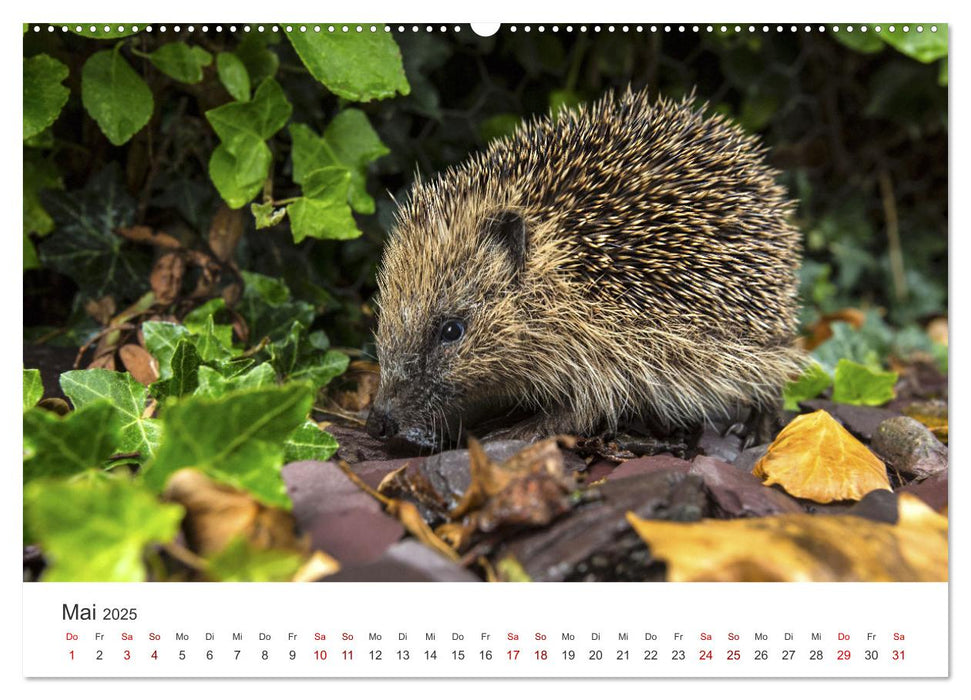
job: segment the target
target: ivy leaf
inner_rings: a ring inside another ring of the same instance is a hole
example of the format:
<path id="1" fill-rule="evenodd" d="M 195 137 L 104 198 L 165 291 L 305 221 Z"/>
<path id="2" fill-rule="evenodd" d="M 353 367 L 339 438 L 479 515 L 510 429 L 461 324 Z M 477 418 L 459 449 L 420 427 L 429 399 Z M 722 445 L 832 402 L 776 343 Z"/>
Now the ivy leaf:
<path id="1" fill-rule="evenodd" d="M 259 549 L 249 544 L 245 538 L 237 536 L 223 550 L 210 558 L 207 572 L 212 579 L 225 582 L 275 582 L 290 581 L 301 566 L 303 558 L 299 553 L 289 550 Z"/>
<path id="2" fill-rule="evenodd" d="M 918 33 L 912 25 L 910 32 L 902 32 L 903 25 L 895 25 L 895 31 L 890 33 L 887 26 L 877 35 L 885 42 L 906 55 L 922 63 L 931 63 L 948 55 L 948 25 L 938 25 L 938 31 L 934 32 L 929 31 L 929 27 L 925 27 L 925 31 Z"/>
<path id="3" fill-rule="evenodd" d="M 70 192 L 49 191 L 42 193 L 41 200 L 55 223 L 55 232 L 38 243 L 40 260 L 44 265 L 73 279 L 88 298 L 100 298 L 110 293 L 119 298 L 137 298 L 148 286 L 151 261 L 144 250 L 126 244 L 114 231 L 131 224 L 134 220 L 135 202 L 124 189 L 120 167 L 113 163 L 89 180 L 82 190 Z"/>
<path id="4" fill-rule="evenodd" d="M 207 366 L 200 367 L 198 374 L 198 388 L 195 394 L 201 396 L 215 398 L 231 392 L 272 386 L 276 385 L 276 372 L 269 363 L 264 362 L 244 372 L 229 376 Z"/>
<path id="5" fill-rule="evenodd" d="M 266 337 L 275 342 L 286 338 L 294 322 L 298 322 L 309 327 L 314 317 L 314 306 L 306 302 L 291 299 L 291 292 L 284 281 L 255 273 L 242 270 L 242 275 L 245 285 L 237 310 L 246 320 L 249 325 L 251 340 L 256 343 Z"/>
<path id="6" fill-rule="evenodd" d="M 106 31 L 105 25 L 80 24 L 59 25 L 62 27 L 66 26 L 70 32 L 86 38 L 108 40 L 123 38 L 139 33 L 133 29 L 131 24 L 124 29 L 109 25 Z M 80 25 L 81 29 L 77 30 Z M 145 25 L 141 25 L 143 29 Z M 93 26 L 94 31 L 91 30 Z"/>
<path id="7" fill-rule="evenodd" d="M 62 418 L 51 412 L 38 408 L 27 410 L 23 415 L 23 428 L 25 452 L 24 482 L 40 477 L 70 476 L 87 470 L 99 468 L 106 459 L 116 452 L 120 437 L 120 421 L 110 402 L 101 400 L 87 405 L 69 413 Z"/>
<path id="8" fill-rule="evenodd" d="M 113 49 L 95 53 L 86 61 L 82 69 L 82 103 L 87 111 L 97 123 L 110 142 L 116 146 L 124 144 L 147 124 L 153 113 L 154 105 L 152 93 L 146 83 L 131 67 L 120 53 L 121 43 Z"/>
<path id="9" fill-rule="evenodd" d="M 182 338 L 178 342 L 170 360 L 171 378 L 155 382 L 150 388 L 152 395 L 160 400 L 166 397 L 179 397 L 189 395 L 196 391 L 199 385 L 199 372 L 202 360 L 194 344 L 186 338 Z"/>
<path id="10" fill-rule="evenodd" d="M 868 54 L 877 53 L 881 51 L 885 48 L 885 43 L 881 40 L 880 36 L 877 32 L 873 31 L 873 26 L 868 26 L 866 32 L 858 31 L 847 32 L 843 30 L 829 34 L 840 43 L 859 53 Z"/>
<path id="11" fill-rule="evenodd" d="M 215 316 L 226 309 L 225 299 L 218 297 L 208 301 L 185 316 L 182 321 L 183 325 L 193 334 L 202 334 L 208 331 L 212 320 L 212 332 L 221 343 L 228 348 L 232 347 L 232 325 L 215 323 Z"/>
<path id="12" fill-rule="evenodd" d="M 191 332 L 180 324 L 165 322 L 147 321 L 142 324 L 142 333 L 144 338 L 145 346 L 149 353 L 153 355 L 158 362 L 160 380 L 167 380 L 173 376 L 172 359 L 181 340 L 190 338 Z"/>
<path id="13" fill-rule="evenodd" d="M 338 447 L 337 442 L 332 435 L 320 429 L 318 425 L 312 421 L 307 420 L 288 437 L 284 445 L 284 458 L 286 462 L 313 460 L 323 461 L 329 459 L 336 451 Z"/>
<path id="14" fill-rule="evenodd" d="M 39 370 L 35 369 L 23 369 L 23 410 L 25 411 L 34 406 L 39 402 L 43 395 L 44 390 Z"/>
<path id="15" fill-rule="evenodd" d="M 228 393 L 218 398 L 194 396 L 167 405 L 162 417 L 163 427 L 162 441 L 155 459 L 144 469 L 145 483 L 157 491 L 162 490 L 171 474 L 184 467 L 192 467 L 200 470 L 216 480 L 250 492 L 268 505 L 290 508 L 291 503 L 280 473 L 283 461 L 283 444 L 291 432 L 304 422 L 312 404 L 314 394 L 310 386 L 303 384 L 290 384 Z"/>
<path id="16" fill-rule="evenodd" d="M 24 153 L 23 168 L 23 234 L 35 233 L 43 237 L 54 229 L 54 221 L 42 206 L 40 196 L 42 189 L 60 189 L 62 185 L 59 174 L 55 166 L 49 161 L 39 157 L 33 150 Z"/>
<path id="17" fill-rule="evenodd" d="M 159 440 L 160 426 L 157 420 L 143 417 L 147 399 L 147 389 L 126 372 L 116 372 L 103 369 L 65 371 L 60 378 L 60 387 L 78 409 L 105 398 L 111 403 L 113 411 L 118 417 L 120 426 L 120 440 L 117 447 L 120 452 L 138 452 L 143 460 L 155 454 Z"/>
<path id="18" fill-rule="evenodd" d="M 838 403 L 874 406 L 883 405 L 895 397 L 894 387 L 898 378 L 898 373 L 892 372 L 876 371 L 864 365 L 845 359 L 841 359 L 836 366 L 834 377 L 833 400 Z"/>
<path id="19" fill-rule="evenodd" d="M 228 360 L 235 354 L 232 348 L 224 342 L 226 332 L 216 325 L 211 314 L 200 332 L 195 335 L 195 344 L 201 358 L 208 362 Z"/>
<path id="20" fill-rule="evenodd" d="M 40 54 L 23 60 L 23 140 L 28 139 L 40 133 L 54 123 L 68 99 L 69 89 L 62 84 L 69 74 L 67 66 L 46 54 Z"/>
<path id="21" fill-rule="evenodd" d="M 181 42 L 175 41 L 163 45 L 158 49 L 147 56 L 150 62 L 159 70 L 175 80 L 185 83 L 194 84 L 201 82 L 203 78 L 203 68 L 212 63 L 212 56 L 209 52 L 198 46 L 190 46 Z"/>
<path id="22" fill-rule="evenodd" d="M 249 101 L 251 96 L 251 87 L 249 74 L 242 60 L 232 52 L 220 52 L 216 58 L 217 71 L 220 81 L 230 95 L 236 100 L 242 102 Z"/>
<path id="23" fill-rule="evenodd" d="M 317 390 L 345 371 L 349 363 L 348 355 L 332 350 L 327 350 L 326 337 L 321 334 L 308 334 L 305 326 L 298 322 L 294 322 L 286 339 L 270 346 L 271 361 L 278 372 L 289 380 L 309 380 Z"/>
<path id="24" fill-rule="evenodd" d="M 145 549 L 149 544 L 169 542 L 177 535 L 184 511 L 180 505 L 160 503 L 154 494 L 128 479 L 113 478 L 64 482 L 36 481 L 24 487 L 24 526 L 38 541 L 50 565 L 44 571 L 45 581 L 118 581 L 122 582 L 145 581 L 147 573 L 143 558 Z"/>
<path id="25" fill-rule="evenodd" d="M 314 173 L 311 181 L 304 185 L 306 196 L 300 198 L 287 206 L 294 241 L 298 243 L 307 238 L 346 240 L 359 237 L 361 233 L 357 226 L 347 201 L 347 194 L 350 183 L 350 173 L 341 168 L 325 168 Z"/>
<path id="26" fill-rule="evenodd" d="M 819 363 L 813 362 L 796 381 L 788 383 L 784 390 L 784 410 L 799 411 L 799 402 L 815 398 L 832 384 L 832 378 Z"/>
<path id="27" fill-rule="evenodd" d="M 262 204 L 252 203 L 251 210 L 255 220 L 255 225 L 257 229 L 269 228 L 278 224 L 286 217 L 286 208 L 282 207 L 277 209 L 272 202 Z"/>
<path id="28" fill-rule="evenodd" d="M 287 37 L 310 73 L 336 95 L 352 101 L 367 101 L 392 97 L 396 92 L 405 95 L 409 94 L 410 88 L 403 68 L 401 54 L 398 47 L 390 33 L 385 32 L 383 26 L 378 26 L 375 32 L 358 33 L 298 31 L 288 32 Z"/>
<path id="29" fill-rule="evenodd" d="M 260 190 L 268 174 L 273 155 L 265 142 L 284 126 L 291 116 L 292 108 L 278 83 L 272 79 L 267 79 L 260 85 L 251 101 L 230 103 L 206 112 L 207 119 L 222 141 L 212 154 L 209 166 L 210 176 L 225 201 L 233 208 L 240 208 L 252 199 Z"/>
<path id="30" fill-rule="evenodd" d="M 234 53 L 245 65 L 249 78 L 250 84 L 257 84 L 275 75 L 279 66 L 279 59 L 275 52 L 268 48 L 268 44 L 275 44 L 279 42 L 279 36 L 274 33 L 252 31 L 244 34 Z"/>

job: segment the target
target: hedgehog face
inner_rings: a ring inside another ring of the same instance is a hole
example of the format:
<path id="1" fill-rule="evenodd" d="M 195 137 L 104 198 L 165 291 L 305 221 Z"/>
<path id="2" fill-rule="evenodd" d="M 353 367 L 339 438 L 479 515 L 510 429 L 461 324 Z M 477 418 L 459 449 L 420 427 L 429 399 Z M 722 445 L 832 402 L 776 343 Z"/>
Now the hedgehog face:
<path id="1" fill-rule="evenodd" d="M 430 227 L 427 219 L 401 221 L 388 243 L 379 277 L 380 312 L 376 337 L 381 373 L 380 385 L 366 425 L 370 435 L 384 439 L 398 439 L 425 448 L 439 449 L 458 440 L 464 430 L 505 403 L 498 387 L 508 386 L 508 357 L 514 350 L 518 314 L 510 287 L 517 285 L 525 262 L 526 232 L 523 217 L 508 209 L 492 209 L 483 214 L 453 217 Z M 438 236 L 440 240 L 429 242 L 429 236 Z"/>

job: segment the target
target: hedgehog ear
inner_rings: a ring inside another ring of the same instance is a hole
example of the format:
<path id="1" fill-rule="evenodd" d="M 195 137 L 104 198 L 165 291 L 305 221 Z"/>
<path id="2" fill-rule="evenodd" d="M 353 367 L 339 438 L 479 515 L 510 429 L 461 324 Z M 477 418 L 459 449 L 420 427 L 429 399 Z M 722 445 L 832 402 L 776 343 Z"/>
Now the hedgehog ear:
<path id="1" fill-rule="evenodd" d="M 524 267 L 526 258 L 526 229 L 525 222 L 521 215 L 511 210 L 500 210 L 487 217 L 483 225 L 482 233 L 484 241 L 502 248 L 509 256 L 517 273 Z"/>

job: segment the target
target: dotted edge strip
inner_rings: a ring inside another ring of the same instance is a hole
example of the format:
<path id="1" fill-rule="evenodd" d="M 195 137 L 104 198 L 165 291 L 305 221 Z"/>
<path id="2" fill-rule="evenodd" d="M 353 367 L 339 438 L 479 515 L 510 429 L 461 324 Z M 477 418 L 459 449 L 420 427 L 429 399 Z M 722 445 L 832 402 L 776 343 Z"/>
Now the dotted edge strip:
<path id="1" fill-rule="evenodd" d="M 877 33 L 884 31 L 891 33 L 916 31 L 921 34 L 926 29 L 933 33 L 946 26 L 933 24 L 817 25 L 757 25 L 699 24 L 687 25 L 612 25 L 528 25 L 509 24 L 500 28 L 514 33 L 520 30 L 525 33 L 535 32 L 570 33 L 576 32 L 667 33 L 764 33 L 803 32 L 865 33 L 871 30 Z M 449 26 L 441 25 L 307 24 L 258 24 L 241 26 L 242 32 L 297 32 L 358 33 L 383 31 L 387 33 L 448 32 Z M 152 32 L 156 29 L 162 34 L 170 30 L 175 33 L 188 32 L 238 32 L 237 25 L 138 25 L 52 24 L 44 25 L 30 25 L 34 33 L 42 33 L 44 26 L 49 34 L 59 30 L 67 33 L 72 26 L 76 33 L 96 36 L 113 31 Z M 450 30 L 460 34 L 462 27 L 455 24 Z"/>

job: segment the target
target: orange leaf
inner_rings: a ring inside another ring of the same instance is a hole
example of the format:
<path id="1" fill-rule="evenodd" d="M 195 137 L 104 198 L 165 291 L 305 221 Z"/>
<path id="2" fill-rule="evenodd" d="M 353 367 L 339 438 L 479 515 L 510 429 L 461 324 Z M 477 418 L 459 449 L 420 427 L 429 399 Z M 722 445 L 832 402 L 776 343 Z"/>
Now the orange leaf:
<path id="1" fill-rule="evenodd" d="M 885 465 L 825 411 L 821 410 L 810 414 L 799 416 L 782 430 L 753 469 L 753 474 L 762 479 L 765 485 L 779 484 L 791 495 L 823 503 L 840 500 L 859 500 L 870 491 L 890 488 Z"/>
<path id="2" fill-rule="evenodd" d="M 632 513 L 626 514 L 629 523 L 649 547 L 653 557 L 666 561 L 668 581 L 948 581 L 948 518 L 936 513 L 916 497 L 903 493 L 898 500 L 898 523 L 893 525 L 849 515 L 786 514 L 759 518 L 682 523 L 641 519 Z"/>

